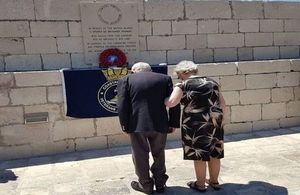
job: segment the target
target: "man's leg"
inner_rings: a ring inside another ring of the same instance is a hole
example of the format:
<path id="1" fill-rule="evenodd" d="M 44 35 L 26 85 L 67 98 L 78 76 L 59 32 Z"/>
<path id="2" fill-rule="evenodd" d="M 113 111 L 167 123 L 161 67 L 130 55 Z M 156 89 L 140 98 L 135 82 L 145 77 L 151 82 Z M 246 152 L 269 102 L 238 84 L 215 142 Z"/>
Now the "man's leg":
<path id="1" fill-rule="evenodd" d="M 132 154 L 133 160 L 135 167 L 135 172 L 138 177 L 139 182 L 142 186 L 142 187 L 145 191 L 149 192 L 153 191 L 153 181 L 150 177 L 149 172 L 149 145 L 147 139 L 147 133 L 131 133 L 130 136 L 132 147 Z"/>
<path id="2" fill-rule="evenodd" d="M 151 152 L 154 161 L 151 167 L 151 171 L 155 180 L 156 189 L 158 190 L 160 189 L 164 190 L 163 189 L 168 178 L 166 174 L 165 157 L 165 153 L 164 151 L 166 143 L 167 134 L 165 134 L 157 132 L 152 132 L 148 139 L 150 144 Z"/>

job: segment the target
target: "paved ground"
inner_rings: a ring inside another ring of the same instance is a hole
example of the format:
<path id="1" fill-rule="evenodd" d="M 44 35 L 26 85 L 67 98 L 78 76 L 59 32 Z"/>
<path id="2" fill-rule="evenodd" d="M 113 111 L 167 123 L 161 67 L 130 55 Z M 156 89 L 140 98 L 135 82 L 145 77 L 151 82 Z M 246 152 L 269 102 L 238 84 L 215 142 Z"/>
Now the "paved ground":
<path id="1" fill-rule="evenodd" d="M 122 147 L 104 150 L 98 150 L 35 158 L 24 159 L 11 161 L 0 161 L 0 195 L 29 194 L 42 195 L 46 194 L 73 195 L 113 195 L 142 194 L 132 190 L 129 185 L 131 180 L 135 179 L 135 176 L 130 153 L 130 147 Z M 208 190 L 205 194 L 212 195 L 300 195 L 300 127 L 292 128 L 267 131 L 261 131 L 250 134 L 238 134 L 226 136 L 225 141 L 225 157 L 222 161 L 220 180 L 222 184 L 222 190 L 218 191 Z M 198 194 L 186 186 L 186 182 L 194 179 L 194 173 L 192 161 L 182 161 L 182 151 L 179 141 L 168 142 L 168 148 L 166 152 L 167 170 L 170 177 L 165 194 Z"/>

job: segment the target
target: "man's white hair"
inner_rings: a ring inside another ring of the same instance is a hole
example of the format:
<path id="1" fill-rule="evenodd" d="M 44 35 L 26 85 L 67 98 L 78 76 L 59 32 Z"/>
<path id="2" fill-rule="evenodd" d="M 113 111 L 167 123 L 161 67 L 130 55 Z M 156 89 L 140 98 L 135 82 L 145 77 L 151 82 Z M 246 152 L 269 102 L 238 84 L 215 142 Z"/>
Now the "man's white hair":
<path id="1" fill-rule="evenodd" d="M 142 72 L 150 72 L 152 71 L 151 67 L 148 63 L 142 62 L 137 62 L 139 63 L 135 63 L 131 68 L 131 69 L 133 73 Z"/>
<path id="2" fill-rule="evenodd" d="M 173 70 L 177 73 L 197 73 L 198 69 L 196 64 L 192 61 L 182 60 L 184 61 L 179 62 L 176 66 L 175 70 Z"/>

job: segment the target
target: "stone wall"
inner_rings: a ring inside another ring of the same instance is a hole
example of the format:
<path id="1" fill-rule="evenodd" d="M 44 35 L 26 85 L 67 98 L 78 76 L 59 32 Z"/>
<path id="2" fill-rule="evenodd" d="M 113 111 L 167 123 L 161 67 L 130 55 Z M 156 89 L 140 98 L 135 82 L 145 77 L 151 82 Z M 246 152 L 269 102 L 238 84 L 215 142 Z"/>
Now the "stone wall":
<path id="1" fill-rule="evenodd" d="M 64 109 L 63 93 L 59 71 L 38 71 L 36 72 L 0 72 L 0 159 L 8 159 L 57 153 L 78 151 L 97 148 L 105 148 L 129 144 L 128 136 L 122 134 L 117 117 L 103 118 L 77 119 L 64 116 Z M 214 63 L 197 65 L 201 75 L 210 76 L 220 83 L 227 104 L 225 132 L 230 133 L 244 132 L 300 125 L 300 60 L 277 60 L 273 61 L 234 62 L 226 63 Z M 49 121 L 44 123 L 24 124 L 24 114 L 35 112 L 49 112 Z M 169 139 L 178 139 L 181 131 L 177 130 L 175 134 L 171 134 Z M 168 66 L 170 76 L 175 66 Z M 172 81 L 177 82 L 175 76 Z"/>
<path id="2" fill-rule="evenodd" d="M 300 3 L 287 2 L 241 1 L 209 1 L 179 0 L 135 0 L 138 4 L 138 15 L 140 52 L 139 59 L 154 64 L 165 62 L 172 65 L 183 59 L 193 60 L 197 63 L 272 59 L 299 58 L 300 32 Z M 84 61 L 79 0 L 0 0 L 0 71 L 49 70 L 64 68 L 74 68 L 87 67 Z"/>

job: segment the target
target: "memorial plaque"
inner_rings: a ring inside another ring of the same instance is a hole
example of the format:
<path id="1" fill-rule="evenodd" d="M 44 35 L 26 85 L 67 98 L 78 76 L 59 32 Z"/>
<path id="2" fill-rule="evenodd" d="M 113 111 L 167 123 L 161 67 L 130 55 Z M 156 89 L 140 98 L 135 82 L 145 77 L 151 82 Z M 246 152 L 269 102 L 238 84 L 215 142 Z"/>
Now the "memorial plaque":
<path id="1" fill-rule="evenodd" d="M 111 48 L 117 48 L 122 50 L 126 55 L 129 63 L 131 64 L 135 61 L 138 56 L 139 49 L 138 32 L 138 20 L 137 3 L 135 2 L 106 1 L 104 2 L 99 1 L 95 2 L 89 2 L 85 1 L 80 3 L 82 24 L 83 39 L 84 43 L 85 56 L 85 60 L 87 64 L 98 64 L 99 62 L 98 57 L 101 52 L 106 49 Z"/>

